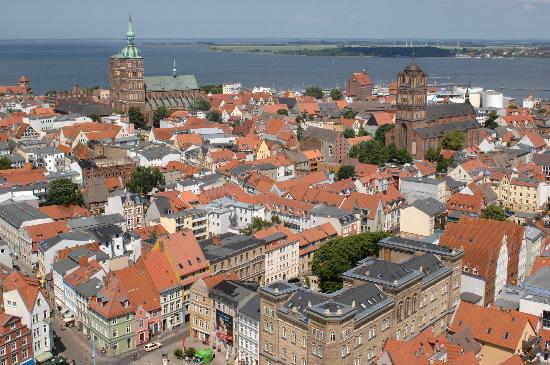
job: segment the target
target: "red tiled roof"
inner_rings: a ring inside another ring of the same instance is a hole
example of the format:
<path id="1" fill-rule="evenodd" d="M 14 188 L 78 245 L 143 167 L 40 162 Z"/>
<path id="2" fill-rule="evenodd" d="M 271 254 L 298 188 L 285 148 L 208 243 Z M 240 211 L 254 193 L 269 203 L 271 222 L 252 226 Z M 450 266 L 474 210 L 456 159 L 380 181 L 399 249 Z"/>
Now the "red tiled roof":
<path id="1" fill-rule="evenodd" d="M 49 217 L 54 220 L 68 219 L 80 217 L 88 217 L 92 215 L 90 211 L 85 208 L 81 207 L 77 205 L 70 205 L 66 206 L 62 205 L 51 205 L 38 208 L 40 212 L 41 212 Z"/>
<path id="2" fill-rule="evenodd" d="M 533 321 L 538 322 L 538 317 L 519 312 L 501 310 L 496 307 L 484 307 L 461 301 L 456 311 L 452 322 L 450 326 L 450 331 L 456 333 L 467 327 L 471 328 L 473 337 L 478 341 L 514 351 L 520 346 L 524 338 L 522 336 L 526 327 L 530 325 L 534 332 Z"/>

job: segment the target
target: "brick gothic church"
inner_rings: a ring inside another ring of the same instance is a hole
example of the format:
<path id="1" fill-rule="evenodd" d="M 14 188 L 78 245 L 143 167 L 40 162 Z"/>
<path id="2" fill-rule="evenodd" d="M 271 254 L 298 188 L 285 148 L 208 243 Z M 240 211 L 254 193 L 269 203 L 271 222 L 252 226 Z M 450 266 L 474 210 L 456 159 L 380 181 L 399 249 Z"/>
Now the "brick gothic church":
<path id="1" fill-rule="evenodd" d="M 163 105 L 169 110 L 175 110 L 187 107 L 190 100 L 196 96 L 199 88 L 194 75 L 177 75 L 175 60 L 171 76 L 144 76 L 144 61 L 139 48 L 134 44 L 135 36 L 131 16 L 126 36 L 127 44 L 121 52 L 110 57 L 109 64 L 110 100 L 113 109 L 126 113 L 130 107 L 138 107 L 144 114 L 149 122 L 154 111 Z"/>
<path id="2" fill-rule="evenodd" d="M 410 63 L 405 69 L 398 74 L 397 83 L 396 120 L 394 128 L 386 136 L 386 144 L 394 143 L 398 148 L 405 148 L 413 157 L 422 158 L 430 147 L 437 147 L 446 133 L 453 130 L 462 130 L 465 135 L 465 147 L 477 146 L 482 138 L 482 126 L 476 121 L 476 114 L 467 97 L 466 103 L 459 104 L 455 103 L 427 105 L 427 74 L 415 63 Z"/>

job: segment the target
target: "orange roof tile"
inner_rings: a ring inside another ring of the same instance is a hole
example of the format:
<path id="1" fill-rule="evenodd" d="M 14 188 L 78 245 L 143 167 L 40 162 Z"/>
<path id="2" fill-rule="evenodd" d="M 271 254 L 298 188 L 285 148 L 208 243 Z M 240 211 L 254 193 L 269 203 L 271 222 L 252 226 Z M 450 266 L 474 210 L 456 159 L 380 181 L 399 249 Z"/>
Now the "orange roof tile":
<path id="1" fill-rule="evenodd" d="M 17 290 L 25 303 L 26 306 L 29 311 L 32 312 L 37 297 L 40 290 L 39 282 L 36 279 L 25 276 L 20 272 L 15 271 L 8 275 L 4 282 L 4 292 L 8 292 L 10 291 Z"/>
<path id="2" fill-rule="evenodd" d="M 90 211 L 85 208 L 81 207 L 77 205 L 70 205 L 66 206 L 62 205 L 50 205 L 38 208 L 40 212 L 41 212 L 49 217 L 54 220 L 58 220 L 74 218 L 81 217 L 88 217 L 92 215 Z"/>
<path id="3" fill-rule="evenodd" d="M 135 266 L 130 266 L 130 267 L 117 271 L 112 274 L 120 280 L 125 290 L 132 305 L 136 306 L 141 306 L 148 312 L 160 309 L 160 298 L 159 291 L 156 289 L 148 272 L 142 268 Z"/>
<path id="4" fill-rule="evenodd" d="M 66 221 L 62 220 L 52 222 L 28 226 L 27 231 L 33 243 L 41 242 L 48 239 L 52 237 L 63 233 L 68 232 L 69 229 Z"/>
<path id="5" fill-rule="evenodd" d="M 526 327 L 530 326 L 534 332 L 531 320 L 535 317 L 520 312 L 499 310 L 497 307 L 484 307 L 461 301 L 456 311 L 452 322 L 450 326 L 450 331 L 456 333 L 467 327 L 471 328 L 473 337 L 478 341 L 494 345 L 506 349 L 514 351 L 520 346 L 523 340 L 522 336 Z"/>

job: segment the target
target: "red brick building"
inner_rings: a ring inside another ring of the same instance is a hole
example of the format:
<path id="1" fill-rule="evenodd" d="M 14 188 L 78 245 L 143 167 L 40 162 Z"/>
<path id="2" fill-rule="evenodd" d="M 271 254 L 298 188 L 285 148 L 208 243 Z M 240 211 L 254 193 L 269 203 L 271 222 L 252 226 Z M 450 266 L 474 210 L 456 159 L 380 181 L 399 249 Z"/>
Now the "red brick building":
<path id="1" fill-rule="evenodd" d="M 361 72 L 353 73 L 350 78 L 346 82 L 346 94 L 348 97 L 352 97 L 358 100 L 367 100 L 372 94 L 372 82 L 366 70 L 362 70 Z"/>
<path id="2" fill-rule="evenodd" d="M 21 364 L 19 365 L 34 364 L 32 344 L 33 343 L 30 331 L 26 326 L 21 323 L 21 318 L 4 313 L 0 313 L 0 364 L 10 365 Z"/>

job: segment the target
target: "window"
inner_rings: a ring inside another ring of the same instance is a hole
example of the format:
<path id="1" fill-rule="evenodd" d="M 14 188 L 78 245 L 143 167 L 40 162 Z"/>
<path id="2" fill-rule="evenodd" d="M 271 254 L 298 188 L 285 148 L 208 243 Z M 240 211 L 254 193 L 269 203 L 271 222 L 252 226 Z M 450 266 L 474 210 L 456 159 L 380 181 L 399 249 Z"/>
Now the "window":
<path id="1" fill-rule="evenodd" d="M 281 353 L 281 357 L 282 359 L 286 359 L 286 350 L 287 349 L 283 348 Z"/>
<path id="2" fill-rule="evenodd" d="M 336 342 L 336 337 L 335 332 L 331 332 L 330 335 L 330 342 Z"/>
<path id="3" fill-rule="evenodd" d="M 131 327 L 132 326 L 128 325 L 126 327 L 126 333 L 131 333 Z"/>
<path id="4" fill-rule="evenodd" d="M 296 364 L 297 362 L 297 357 L 295 353 L 292 353 L 292 364 Z"/>
<path id="5" fill-rule="evenodd" d="M 118 336 L 118 332 L 117 329 L 114 329 L 112 332 L 112 337 L 114 338 Z"/>

